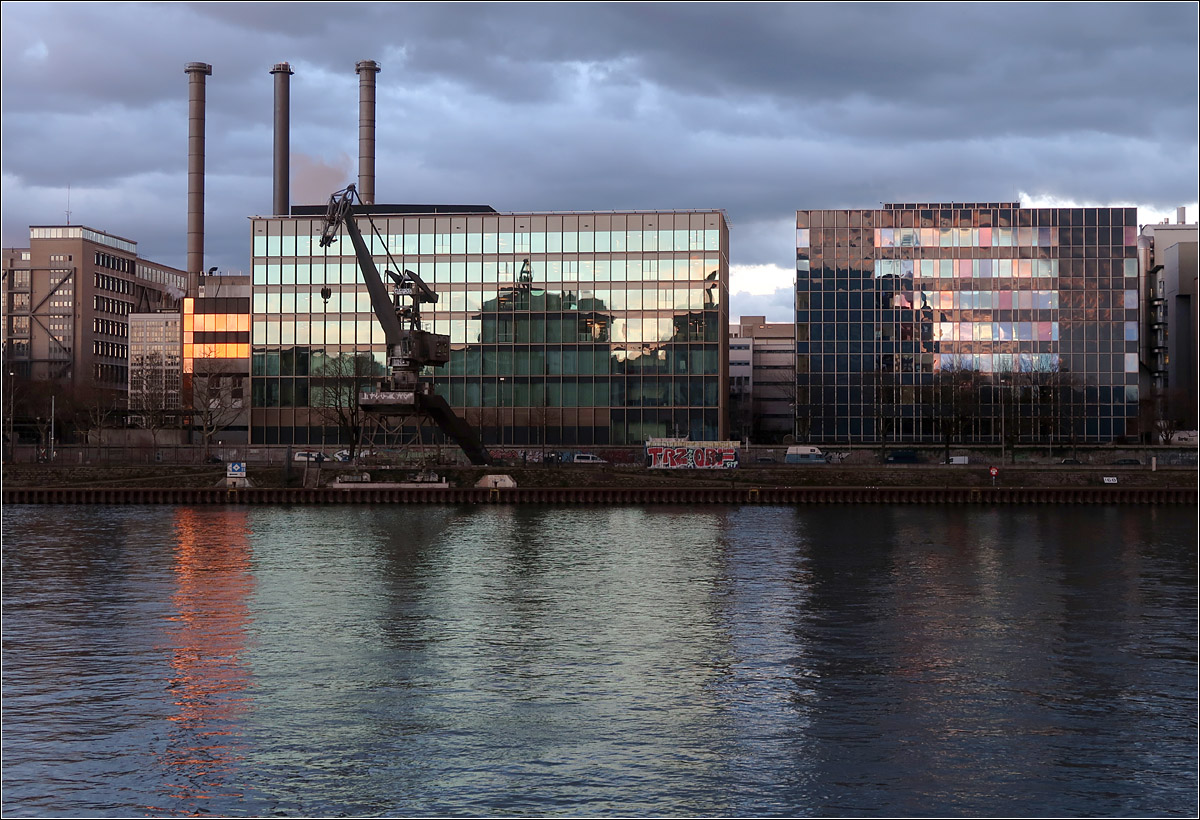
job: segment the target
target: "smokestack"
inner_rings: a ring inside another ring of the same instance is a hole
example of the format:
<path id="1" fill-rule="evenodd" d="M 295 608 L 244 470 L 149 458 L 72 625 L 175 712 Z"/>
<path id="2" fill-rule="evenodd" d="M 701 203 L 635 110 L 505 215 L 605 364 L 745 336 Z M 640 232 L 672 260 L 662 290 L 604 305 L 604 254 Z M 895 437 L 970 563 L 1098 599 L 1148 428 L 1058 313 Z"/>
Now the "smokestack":
<path id="1" fill-rule="evenodd" d="M 205 163 L 205 78 L 213 73 L 211 65 L 198 62 L 187 63 L 185 71 L 189 78 L 188 191 L 187 260 L 188 295 L 197 296 L 200 276 L 203 269 L 204 241 L 204 185 Z"/>
<path id="2" fill-rule="evenodd" d="M 287 62 L 275 64 L 270 73 L 274 76 L 274 137 L 273 170 L 273 214 L 278 215 L 287 215 L 289 211 L 289 180 L 290 168 L 289 149 L 290 135 L 289 131 L 290 117 L 290 76 L 294 73 Z"/>
<path id="3" fill-rule="evenodd" d="M 377 62 L 370 60 L 356 62 L 356 72 L 360 77 L 359 140 L 359 173 L 357 189 L 358 194 L 364 204 L 375 204 L 375 134 L 376 86 L 375 75 L 382 69 Z"/>
<path id="4" fill-rule="evenodd" d="M 1181 206 L 1177 208 L 1177 223 L 1182 225 L 1186 223 L 1186 207 Z"/>

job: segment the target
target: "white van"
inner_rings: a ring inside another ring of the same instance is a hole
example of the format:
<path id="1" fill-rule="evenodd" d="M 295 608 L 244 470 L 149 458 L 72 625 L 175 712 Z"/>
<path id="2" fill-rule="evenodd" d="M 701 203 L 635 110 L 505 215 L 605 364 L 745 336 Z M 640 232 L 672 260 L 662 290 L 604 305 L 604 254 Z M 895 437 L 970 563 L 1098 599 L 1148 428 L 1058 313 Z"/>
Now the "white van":
<path id="1" fill-rule="evenodd" d="M 605 464 L 609 462 L 593 454 L 587 453 L 579 453 L 574 455 L 573 462 L 575 463 L 590 464 Z"/>
<path id="2" fill-rule="evenodd" d="M 826 458 L 820 449 L 814 446 L 808 445 L 796 445 L 794 446 L 789 446 L 785 458 L 785 463 L 792 464 L 822 464 L 826 463 Z"/>

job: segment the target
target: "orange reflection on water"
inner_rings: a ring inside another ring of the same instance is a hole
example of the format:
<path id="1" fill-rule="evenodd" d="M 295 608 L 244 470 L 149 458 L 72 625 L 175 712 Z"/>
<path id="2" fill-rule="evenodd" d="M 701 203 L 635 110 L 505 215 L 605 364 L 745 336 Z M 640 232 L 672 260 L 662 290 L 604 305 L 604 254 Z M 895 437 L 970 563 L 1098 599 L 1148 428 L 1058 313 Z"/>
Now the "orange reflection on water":
<path id="1" fill-rule="evenodd" d="M 171 598 L 175 614 L 168 617 L 167 635 L 172 673 L 166 684 L 178 712 L 169 717 L 168 742 L 161 759 L 169 774 L 163 792 L 186 805 L 170 808 L 171 813 L 208 814 L 201 801 L 217 797 L 241 797 L 234 773 L 235 763 L 242 758 L 242 718 L 252 702 L 244 693 L 248 685 L 248 672 L 244 660 L 250 616 L 247 602 L 255 584 L 250 567 L 248 515 L 242 510 L 211 510 L 180 507 L 175 515 L 175 591 Z"/>

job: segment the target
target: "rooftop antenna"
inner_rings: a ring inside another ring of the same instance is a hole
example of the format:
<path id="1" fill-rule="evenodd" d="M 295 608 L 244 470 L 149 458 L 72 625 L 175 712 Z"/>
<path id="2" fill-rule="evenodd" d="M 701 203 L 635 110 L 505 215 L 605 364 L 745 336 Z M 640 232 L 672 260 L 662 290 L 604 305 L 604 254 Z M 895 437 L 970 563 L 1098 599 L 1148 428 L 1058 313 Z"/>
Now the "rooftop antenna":
<path id="1" fill-rule="evenodd" d="M 66 221 L 67 224 L 70 225 L 71 212 L 70 207 L 70 192 L 71 188 L 70 183 L 68 183 L 67 198 Z"/>

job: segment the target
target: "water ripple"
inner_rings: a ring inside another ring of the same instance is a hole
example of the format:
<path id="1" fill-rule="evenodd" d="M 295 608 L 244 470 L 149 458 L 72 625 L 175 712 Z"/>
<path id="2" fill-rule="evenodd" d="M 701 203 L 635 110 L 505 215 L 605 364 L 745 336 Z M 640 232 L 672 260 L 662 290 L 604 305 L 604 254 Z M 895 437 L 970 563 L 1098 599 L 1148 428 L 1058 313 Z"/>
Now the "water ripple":
<path id="1" fill-rule="evenodd" d="M 1195 511 L 1130 509 L 473 507 L 213 508 L 8 506 L 3 510 L 4 816 L 261 815 L 905 816 L 1194 815 L 1197 807 Z"/>

